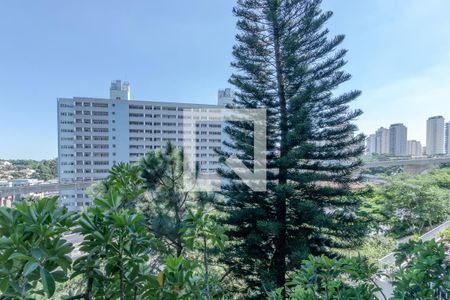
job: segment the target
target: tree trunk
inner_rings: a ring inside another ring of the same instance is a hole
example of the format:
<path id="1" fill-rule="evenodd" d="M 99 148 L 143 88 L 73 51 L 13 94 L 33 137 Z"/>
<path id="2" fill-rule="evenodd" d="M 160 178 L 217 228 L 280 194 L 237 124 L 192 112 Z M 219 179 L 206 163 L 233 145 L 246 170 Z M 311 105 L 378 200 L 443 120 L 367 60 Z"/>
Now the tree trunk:
<path id="1" fill-rule="evenodd" d="M 276 214 L 276 220 L 280 226 L 278 234 L 275 240 L 274 263 L 274 271 L 276 283 L 278 287 L 284 287 L 286 280 L 286 259 L 287 253 L 286 244 L 287 240 L 286 225 L 286 195 L 284 191 L 277 195 Z M 274 45 L 277 83 L 279 103 L 280 107 L 280 158 L 284 158 L 287 153 L 287 136 L 288 132 L 287 111 L 287 107 L 283 74 L 280 41 L 279 42 L 280 35 L 276 21 L 275 20 L 274 29 Z M 281 186 L 287 184 L 287 167 L 281 159 L 279 167 L 279 174 L 278 181 Z M 285 293 L 283 291 L 283 297 L 285 297 Z"/>
<path id="2" fill-rule="evenodd" d="M 208 265 L 207 254 L 207 242 L 206 237 L 203 237 L 204 258 L 205 277 L 205 282 L 206 296 L 207 300 L 210 300 L 210 296 L 209 277 Z"/>

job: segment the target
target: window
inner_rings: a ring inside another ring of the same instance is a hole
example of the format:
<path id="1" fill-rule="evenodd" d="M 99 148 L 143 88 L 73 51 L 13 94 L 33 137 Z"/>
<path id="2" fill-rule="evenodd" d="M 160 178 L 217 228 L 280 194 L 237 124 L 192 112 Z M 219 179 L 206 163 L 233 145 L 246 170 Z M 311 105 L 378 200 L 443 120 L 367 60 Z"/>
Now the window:
<path id="1" fill-rule="evenodd" d="M 95 116 L 108 116 L 108 112 L 104 111 L 94 111 L 91 113 Z"/>
<path id="2" fill-rule="evenodd" d="M 144 125 L 144 122 L 135 121 L 131 121 L 130 120 L 129 125 Z"/>
<path id="3" fill-rule="evenodd" d="M 63 108 L 73 108 L 73 105 L 71 104 L 67 104 L 64 103 L 60 104 L 60 107 Z"/>
<path id="4" fill-rule="evenodd" d="M 95 141 L 107 141 L 109 140 L 108 136 L 94 136 L 93 139 Z"/>
<path id="5" fill-rule="evenodd" d="M 132 133 L 142 133 L 145 131 L 142 129 L 130 129 L 129 132 Z"/>
<path id="6" fill-rule="evenodd" d="M 109 131 L 108 128 L 93 128 L 93 132 L 105 132 L 105 133 Z"/>
<path id="7" fill-rule="evenodd" d="M 130 112 L 129 117 L 142 117 L 145 115 L 141 113 L 131 113 Z"/>
<path id="8" fill-rule="evenodd" d="M 108 104 L 106 103 L 92 103 L 92 107 L 94 107 L 107 108 L 108 106 Z M 113 105 L 114 107 L 114 104 Z"/>
<path id="9" fill-rule="evenodd" d="M 92 123 L 95 124 L 107 124 L 109 123 L 108 120 L 92 120 Z"/>

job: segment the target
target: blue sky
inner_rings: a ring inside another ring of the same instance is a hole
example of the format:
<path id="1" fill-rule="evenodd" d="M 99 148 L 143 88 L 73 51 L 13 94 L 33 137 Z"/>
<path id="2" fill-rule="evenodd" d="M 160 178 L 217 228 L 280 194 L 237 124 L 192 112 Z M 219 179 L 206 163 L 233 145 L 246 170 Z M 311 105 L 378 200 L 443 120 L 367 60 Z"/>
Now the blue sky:
<path id="1" fill-rule="evenodd" d="M 227 81 L 232 71 L 229 66 L 235 31 L 235 21 L 231 11 L 234 0 L 194 0 L 150 1 L 82 0 L 72 1 L 50 0 L 37 1 L 29 0 L 4 0 L 0 13 L 0 158 L 51 158 L 57 156 L 56 98 L 78 96 L 107 97 L 110 80 L 122 78 L 131 82 L 133 98 L 137 99 L 208 103 L 215 103 L 217 89 L 228 86 Z M 349 49 L 347 69 L 354 78 L 341 89 L 362 89 L 363 95 L 353 106 L 363 109 L 365 113 L 358 121 L 361 130 L 368 133 L 381 126 L 388 126 L 392 123 L 404 122 L 409 129 L 409 139 L 425 140 L 425 122 L 427 117 L 440 114 L 450 120 L 450 18 L 446 15 L 450 9 L 450 2 L 446 0 L 324 0 L 324 8 L 333 10 L 335 14 L 329 25 L 333 34 L 344 33 L 347 37 L 344 46 Z"/>

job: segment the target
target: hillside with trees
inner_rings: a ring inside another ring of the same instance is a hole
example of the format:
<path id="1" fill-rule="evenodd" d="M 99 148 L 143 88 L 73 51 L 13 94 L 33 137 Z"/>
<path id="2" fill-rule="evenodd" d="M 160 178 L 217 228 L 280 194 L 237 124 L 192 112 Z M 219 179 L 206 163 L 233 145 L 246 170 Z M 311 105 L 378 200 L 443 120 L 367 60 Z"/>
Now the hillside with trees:
<path id="1" fill-rule="evenodd" d="M 58 175 L 57 166 L 57 159 L 50 160 L 43 160 L 39 161 L 35 160 L 0 160 L 0 180 L 10 180 L 18 178 L 28 178 L 42 180 L 46 181 L 53 179 L 57 179 Z"/>

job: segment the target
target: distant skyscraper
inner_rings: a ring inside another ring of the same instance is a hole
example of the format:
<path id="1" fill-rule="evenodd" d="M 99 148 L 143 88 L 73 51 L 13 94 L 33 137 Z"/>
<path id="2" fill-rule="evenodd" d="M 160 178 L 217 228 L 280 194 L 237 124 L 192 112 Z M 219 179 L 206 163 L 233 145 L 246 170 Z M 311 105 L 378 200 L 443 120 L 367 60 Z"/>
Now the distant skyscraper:
<path id="1" fill-rule="evenodd" d="M 389 150 L 390 155 L 397 156 L 407 156 L 407 127 L 400 123 L 396 124 L 394 124 L 390 126 L 389 133 L 390 135 L 389 144 L 390 152 Z"/>
<path id="2" fill-rule="evenodd" d="M 428 119 L 427 122 L 427 135 L 426 139 L 427 155 L 431 155 L 430 156 L 443 154 L 445 153 L 444 148 L 444 134 L 445 122 L 443 116 L 436 116 Z"/>
<path id="3" fill-rule="evenodd" d="M 225 88 L 227 89 L 222 89 L 218 91 L 218 105 L 221 106 L 225 106 L 228 104 L 234 103 L 233 102 L 234 96 L 234 92 L 229 88 Z"/>
<path id="4" fill-rule="evenodd" d="M 409 155 L 415 157 L 422 156 L 423 152 L 423 148 L 420 141 L 412 140 L 411 140 L 407 142 L 408 154 Z"/>
<path id="5" fill-rule="evenodd" d="M 116 81 L 112 81 L 110 89 L 110 99 L 121 100 L 130 100 L 131 98 L 131 92 L 129 83 L 121 80 L 114 80 Z"/>
<path id="6" fill-rule="evenodd" d="M 366 153 L 369 154 L 375 154 L 376 152 L 376 135 L 374 134 L 370 134 L 366 139 Z"/>
<path id="7" fill-rule="evenodd" d="M 450 122 L 449 122 L 445 124 L 445 135 L 444 139 L 445 141 L 444 150 L 446 154 L 450 156 Z"/>
<path id="8" fill-rule="evenodd" d="M 376 132 L 376 150 L 375 152 L 379 154 L 389 154 L 389 129 L 387 129 L 383 127 L 380 127 Z"/>

